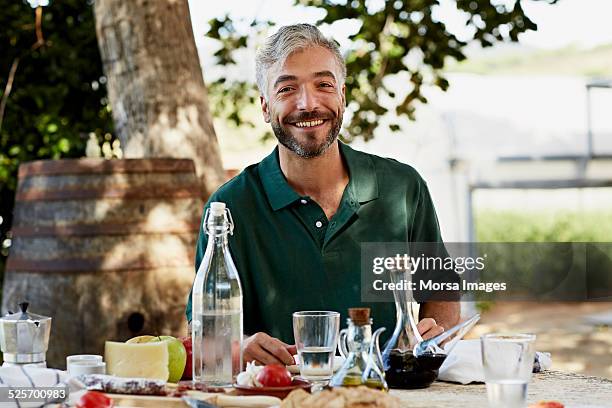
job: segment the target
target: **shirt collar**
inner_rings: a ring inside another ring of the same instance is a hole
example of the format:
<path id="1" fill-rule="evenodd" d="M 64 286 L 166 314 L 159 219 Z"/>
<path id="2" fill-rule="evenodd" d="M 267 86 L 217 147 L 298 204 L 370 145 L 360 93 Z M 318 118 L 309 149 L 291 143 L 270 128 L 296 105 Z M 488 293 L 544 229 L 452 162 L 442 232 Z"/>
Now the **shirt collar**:
<path id="1" fill-rule="evenodd" d="M 378 196 L 378 185 L 375 167 L 371 158 L 367 154 L 355 150 L 343 143 L 339 141 L 340 151 L 348 166 L 350 179 L 349 185 L 354 193 L 357 200 L 360 204 L 376 199 Z M 259 165 L 259 173 L 263 186 L 265 192 L 272 209 L 276 211 L 289 205 L 301 198 L 290 186 L 280 168 L 278 153 L 278 147 L 276 147 L 273 152 L 262 160 Z"/>
<path id="2" fill-rule="evenodd" d="M 278 147 L 276 147 L 273 152 L 262 160 L 259 165 L 259 175 L 269 202 L 273 210 L 275 211 L 289 205 L 301 197 L 290 187 L 280 167 L 278 153 Z"/>
<path id="3" fill-rule="evenodd" d="M 372 158 L 366 153 L 355 150 L 343 143 L 339 141 L 340 150 L 349 168 L 350 178 L 349 184 L 352 185 L 353 191 L 358 202 L 361 204 L 378 198 L 378 184 L 376 170 Z"/>

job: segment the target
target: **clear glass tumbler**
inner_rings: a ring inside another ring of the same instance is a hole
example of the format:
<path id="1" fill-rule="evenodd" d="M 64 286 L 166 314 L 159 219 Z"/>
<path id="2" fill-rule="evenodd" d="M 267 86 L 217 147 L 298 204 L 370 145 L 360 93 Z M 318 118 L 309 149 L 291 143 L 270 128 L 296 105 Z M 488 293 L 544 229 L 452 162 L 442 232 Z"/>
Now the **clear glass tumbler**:
<path id="1" fill-rule="evenodd" d="M 489 406 L 499 408 L 521 408 L 526 407 L 527 387 L 531 379 L 535 354 L 535 342 L 536 336 L 532 334 L 489 334 L 481 336 L 482 356 Z"/>
<path id="2" fill-rule="evenodd" d="M 299 358 L 300 374 L 305 379 L 315 382 L 327 382 L 331 377 L 333 373 L 333 363 L 338 340 L 340 317 L 339 312 L 329 311 L 302 311 L 293 313 L 293 330 Z"/>

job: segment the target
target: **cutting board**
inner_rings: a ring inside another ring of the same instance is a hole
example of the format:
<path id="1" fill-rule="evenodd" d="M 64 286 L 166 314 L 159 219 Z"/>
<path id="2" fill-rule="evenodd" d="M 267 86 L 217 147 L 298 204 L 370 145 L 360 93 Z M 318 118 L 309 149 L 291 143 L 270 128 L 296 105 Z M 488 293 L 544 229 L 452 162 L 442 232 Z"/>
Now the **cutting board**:
<path id="1" fill-rule="evenodd" d="M 156 407 L 179 408 L 185 408 L 189 406 L 180 398 L 173 397 L 153 396 L 130 395 L 114 394 L 105 394 L 113 400 L 115 408 L 151 408 Z"/>
<path id="2" fill-rule="evenodd" d="M 215 393 L 206 393 L 198 391 L 189 391 L 187 394 L 197 399 L 209 402 L 220 407 L 260 408 L 280 405 L 281 400 L 277 398 L 265 396 L 238 396 Z M 126 408 L 151 408 L 155 407 L 184 408 L 189 407 L 182 399 L 174 397 L 152 396 L 124 395 L 118 394 L 105 394 L 114 400 L 115 407 Z"/>

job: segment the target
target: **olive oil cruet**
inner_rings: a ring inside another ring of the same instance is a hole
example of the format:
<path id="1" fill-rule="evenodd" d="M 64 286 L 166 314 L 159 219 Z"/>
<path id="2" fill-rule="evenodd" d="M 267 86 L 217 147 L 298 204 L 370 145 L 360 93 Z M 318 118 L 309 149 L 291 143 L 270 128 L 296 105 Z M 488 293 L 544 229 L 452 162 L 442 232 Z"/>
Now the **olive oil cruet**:
<path id="1" fill-rule="evenodd" d="M 349 308 L 348 328 L 340 331 L 339 345 L 340 353 L 345 359 L 344 364 L 334 375 L 330 381 L 330 386 L 334 387 L 343 386 L 357 386 L 362 385 L 387 391 L 388 387 L 385 379 L 378 339 L 385 328 L 380 328 L 372 334 L 372 321 L 369 308 Z"/>

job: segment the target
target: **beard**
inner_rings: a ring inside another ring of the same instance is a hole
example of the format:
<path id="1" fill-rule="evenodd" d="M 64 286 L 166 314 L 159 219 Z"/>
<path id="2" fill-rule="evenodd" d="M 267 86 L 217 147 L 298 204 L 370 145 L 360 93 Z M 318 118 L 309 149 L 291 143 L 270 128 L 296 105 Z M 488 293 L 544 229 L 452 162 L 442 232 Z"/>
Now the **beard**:
<path id="1" fill-rule="evenodd" d="M 278 119 L 274 118 L 271 122 L 272 129 L 277 139 L 282 145 L 302 158 L 313 158 L 321 155 L 332 145 L 339 135 L 342 123 L 342 113 L 338 117 L 329 115 L 323 117 L 315 113 L 309 113 L 296 116 L 292 119 L 292 122 L 324 119 L 330 122 L 331 127 L 324 140 L 319 143 L 315 142 L 301 142 L 296 138 L 288 127 L 280 124 Z"/>

